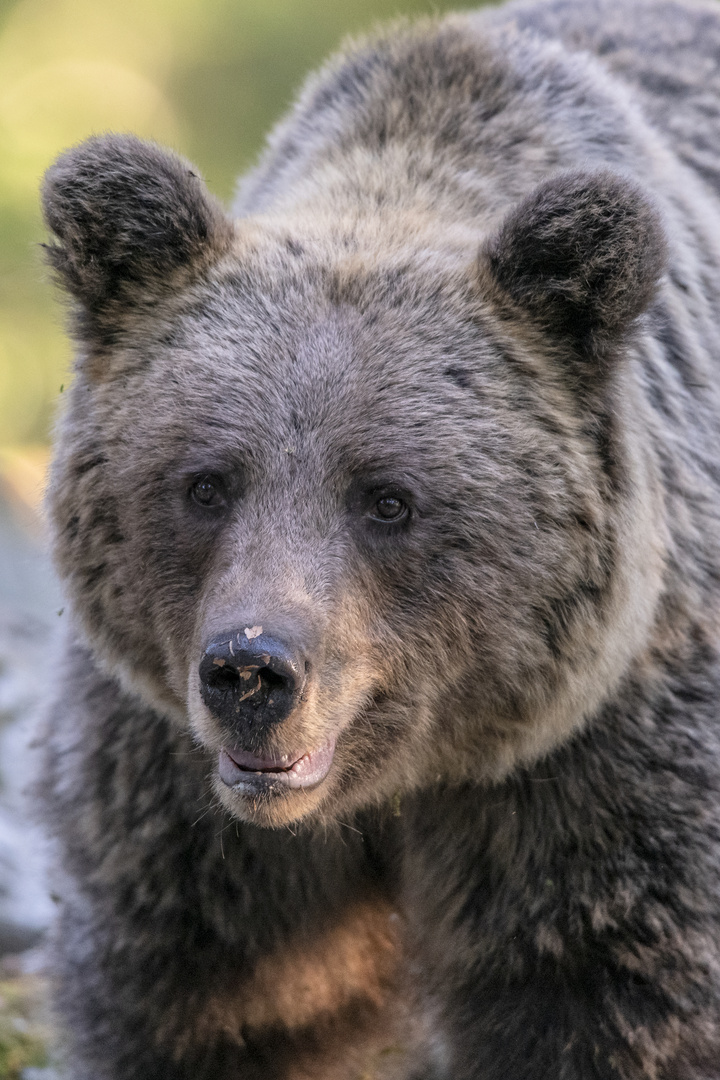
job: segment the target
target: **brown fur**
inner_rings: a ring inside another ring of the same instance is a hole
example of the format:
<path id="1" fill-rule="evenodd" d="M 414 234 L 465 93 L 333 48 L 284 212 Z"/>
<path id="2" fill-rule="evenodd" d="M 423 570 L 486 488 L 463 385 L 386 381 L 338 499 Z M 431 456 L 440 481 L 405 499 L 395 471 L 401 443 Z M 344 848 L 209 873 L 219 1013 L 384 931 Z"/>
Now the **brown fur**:
<path id="1" fill-rule="evenodd" d="M 301 1036 L 304 1031 L 317 1030 L 323 1048 L 320 1054 L 315 1044 L 310 1053 L 297 1052 L 289 1077 L 359 1078 L 363 1074 L 387 1078 L 407 1072 L 407 1041 L 413 1032 L 408 1017 L 402 1014 L 398 1001 L 401 988 L 399 917 L 385 901 L 352 904 L 341 913 L 341 921 L 311 934 L 299 935 L 271 953 L 260 957 L 251 974 L 237 986 L 225 988 L 204 1001 L 190 1028 L 181 1028 L 172 1017 L 157 1034 L 159 1045 L 168 1044 L 174 1057 L 181 1059 L 195 1043 L 204 1047 L 222 1035 L 242 1045 L 246 1032 L 251 1039 L 278 1030 Z"/>
<path id="2" fill-rule="evenodd" d="M 260 958 L 249 980 L 238 988 L 235 997 L 224 995 L 210 999 L 196 1021 L 196 1027 L 192 1037 L 204 1041 L 219 1030 L 240 1038 L 243 1027 L 258 1029 L 281 1027 L 294 1031 L 317 1023 L 352 1006 L 360 1010 L 365 1002 L 376 1010 L 387 1007 L 389 990 L 397 979 L 399 937 L 393 930 L 389 904 L 362 904 L 342 912 L 342 922 L 300 942 L 289 942 L 272 954 Z"/>
<path id="3" fill-rule="evenodd" d="M 720 471 L 717 467 L 720 225 L 714 127 L 720 132 L 719 18 L 714 8 L 673 1 L 553 0 L 404 26 L 351 48 L 312 80 L 240 191 L 231 223 L 184 161 L 129 136 L 102 136 L 65 153 L 43 186 L 52 264 L 76 306 L 77 375 L 60 428 L 50 496 L 56 557 L 73 611 L 64 661 L 48 723 L 43 791 L 67 874 L 56 944 L 59 995 L 74 1080 L 366 1080 L 709 1080 L 720 1075 L 720 651 Z M 265 641 L 253 694 L 204 675 L 213 656 L 232 677 L 232 654 L 212 650 Z M 327 774 L 312 786 L 279 782 L 277 764 L 335 745 Z M 272 767 L 228 766 L 226 749 Z"/>

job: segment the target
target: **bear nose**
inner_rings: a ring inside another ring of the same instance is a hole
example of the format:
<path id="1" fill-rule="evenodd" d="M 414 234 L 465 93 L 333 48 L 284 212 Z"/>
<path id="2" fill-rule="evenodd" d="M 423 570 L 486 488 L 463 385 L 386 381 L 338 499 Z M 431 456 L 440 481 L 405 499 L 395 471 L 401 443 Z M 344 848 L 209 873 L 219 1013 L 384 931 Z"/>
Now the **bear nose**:
<path id="1" fill-rule="evenodd" d="M 278 723 L 286 719 L 296 704 L 304 684 L 307 665 L 303 656 L 282 641 L 261 632 L 249 637 L 247 630 L 234 630 L 218 635 L 207 646 L 199 668 L 201 697 L 208 708 L 217 718 L 232 725 L 235 734 L 242 736 L 246 728 L 248 735 L 258 735 L 257 726 Z"/>

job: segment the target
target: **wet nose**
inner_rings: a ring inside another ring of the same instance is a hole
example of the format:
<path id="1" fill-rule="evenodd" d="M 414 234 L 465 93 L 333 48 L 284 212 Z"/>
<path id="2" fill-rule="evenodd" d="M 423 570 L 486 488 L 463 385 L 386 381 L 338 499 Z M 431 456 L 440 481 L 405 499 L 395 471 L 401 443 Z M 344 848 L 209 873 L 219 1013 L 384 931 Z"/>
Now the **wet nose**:
<path id="1" fill-rule="evenodd" d="M 230 725 L 241 738 L 245 728 L 249 736 L 261 734 L 256 729 L 261 725 L 276 724 L 287 718 L 300 696 L 305 679 L 306 665 L 304 656 L 286 643 L 268 634 L 250 628 L 225 632 L 214 638 L 207 646 L 199 668 L 201 696 L 206 706 L 217 718 Z"/>

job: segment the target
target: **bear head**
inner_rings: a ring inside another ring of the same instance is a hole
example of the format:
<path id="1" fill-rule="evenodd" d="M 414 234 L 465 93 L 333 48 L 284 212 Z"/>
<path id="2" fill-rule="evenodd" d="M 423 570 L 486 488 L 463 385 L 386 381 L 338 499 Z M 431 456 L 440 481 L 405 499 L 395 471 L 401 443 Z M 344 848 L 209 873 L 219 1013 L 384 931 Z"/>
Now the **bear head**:
<path id="1" fill-rule="evenodd" d="M 44 180 L 44 214 L 54 238 L 47 255 L 72 303 L 78 370 L 61 420 L 50 495 L 56 554 L 78 625 L 97 659 L 145 701 L 189 730 L 206 756 L 217 794 L 231 814 L 267 826 L 340 815 L 430 783 L 493 781 L 569 737 L 606 699 L 648 640 L 662 575 L 661 493 L 644 431 L 646 412 L 635 371 L 634 346 L 663 268 L 664 244 L 657 213 L 633 181 L 610 173 L 564 173 L 544 179 L 495 223 L 451 230 L 416 215 L 397 214 L 381 228 L 371 215 L 263 215 L 232 222 L 207 193 L 196 172 L 180 158 L 127 135 L 93 138 L 59 158 Z"/>

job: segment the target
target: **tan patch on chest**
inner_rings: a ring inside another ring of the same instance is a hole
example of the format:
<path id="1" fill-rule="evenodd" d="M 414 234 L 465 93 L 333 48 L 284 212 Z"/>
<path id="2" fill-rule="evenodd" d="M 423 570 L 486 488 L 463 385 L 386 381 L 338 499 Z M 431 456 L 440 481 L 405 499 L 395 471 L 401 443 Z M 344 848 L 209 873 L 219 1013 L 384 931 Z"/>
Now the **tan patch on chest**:
<path id="1" fill-rule="evenodd" d="M 253 1028 L 281 1026 L 290 1031 L 310 1025 L 322 1017 L 340 1013 L 354 1002 L 381 1007 L 396 978 L 399 961 L 399 920 L 388 904 L 366 903 L 358 904 L 344 913 L 343 920 L 302 941 L 295 941 L 259 961 L 251 980 L 243 987 L 240 995 L 245 1026 Z"/>
<path id="2" fill-rule="evenodd" d="M 162 1042 L 170 1038 L 179 1058 L 194 1045 L 211 1044 L 221 1035 L 241 1043 L 278 1032 L 298 1043 L 298 1054 L 287 1080 L 309 1076 L 312 1080 L 399 1077 L 405 1076 L 405 1049 L 413 1043 L 408 1027 L 409 1011 L 403 995 L 401 919 L 384 900 L 360 900 L 327 924 L 289 940 L 258 962 L 251 976 L 234 987 L 219 990 L 198 1004 L 182 1025 L 171 1024 L 161 1035 Z M 308 1041 L 315 1047 L 308 1055 Z"/>

